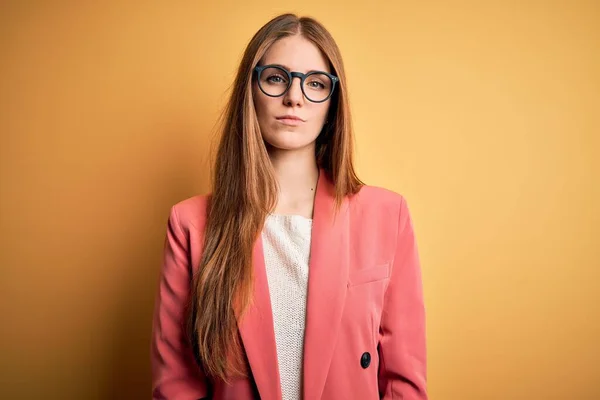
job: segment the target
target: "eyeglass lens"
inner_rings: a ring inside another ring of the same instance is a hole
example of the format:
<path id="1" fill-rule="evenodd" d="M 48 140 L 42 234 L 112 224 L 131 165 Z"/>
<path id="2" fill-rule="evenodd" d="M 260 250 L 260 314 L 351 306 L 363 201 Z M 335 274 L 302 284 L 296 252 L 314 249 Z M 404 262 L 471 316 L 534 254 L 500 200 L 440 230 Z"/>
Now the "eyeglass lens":
<path id="1" fill-rule="evenodd" d="M 281 96 L 287 89 L 289 85 L 289 77 L 285 70 L 275 67 L 268 67 L 261 72 L 259 82 L 262 90 L 271 96 Z M 313 73 L 304 79 L 303 89 L 304 93 L 309 100 L 314 101 L 321 101 L 325 99 L 330 95 L 333 85 L 331 78 L 327 75 L 323 73 Z"/>

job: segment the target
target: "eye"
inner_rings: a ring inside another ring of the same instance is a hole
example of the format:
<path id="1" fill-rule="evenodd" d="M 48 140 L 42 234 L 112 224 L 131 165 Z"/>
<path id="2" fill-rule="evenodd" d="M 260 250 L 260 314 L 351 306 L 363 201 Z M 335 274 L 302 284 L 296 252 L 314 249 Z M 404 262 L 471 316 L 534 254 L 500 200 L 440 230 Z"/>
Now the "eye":
<path id="1" fill-rule="evenodd" d="M 316 89 L 324 89 L 325 87 L 325 86 L 322 82 L 316 81 L 311 81 L 307 83 L 309 87 Z"/>
<path id="2" fill-rule="evenodd" d="M 314 74 L 309 76 L 305 82 L 305 86 L 310 89 L 317 91 L 325 90 L 329 88 L 332 84 L 328 84 L 329 78 L 320 73 L 318 74 Z"/>
<path id="3" fill-rule="evenodd" d="M 285 77 L 279 74 L 271 74 L 273 75 L 269 75 L 266 79 L 267 82 L 272 83 L 284 83 L 288 80 Z"/>

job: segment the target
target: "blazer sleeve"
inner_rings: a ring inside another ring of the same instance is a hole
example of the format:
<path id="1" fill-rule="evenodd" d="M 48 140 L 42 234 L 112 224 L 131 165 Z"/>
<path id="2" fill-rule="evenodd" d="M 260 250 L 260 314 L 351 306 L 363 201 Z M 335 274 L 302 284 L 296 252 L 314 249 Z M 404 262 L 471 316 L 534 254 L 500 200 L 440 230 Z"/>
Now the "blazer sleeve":
<path id="1" fill-rule="evenodd" d="M 378 349 L 380 364 L 378 375 L 380 397 L 383 399 L 424 400 L 428 398 L 426 387 L 426 359 L 425 314 L 420 263 L 412 222 L 405 199 L 401 197 L 397 238 L 390 281 L 386 292 L 380 327 L 380 338 Z"/>
<path id="2" fill-rule="evenodd" d="M 156 296 L 152 328 L 151 351 L 152 379 L 152 398 L 164 400 L 178 399 L 185 400 L 196 400 L 208 396 L 208 383 L 200 368 L 195 361 L 189 340 L 185 330 L 186 310 L 190 295 L 191 274 L 189 244 L 188 236 L 182 230 L 175 207 L 172 207 L 168 221 L 158 288 L 158 292 Z"/>

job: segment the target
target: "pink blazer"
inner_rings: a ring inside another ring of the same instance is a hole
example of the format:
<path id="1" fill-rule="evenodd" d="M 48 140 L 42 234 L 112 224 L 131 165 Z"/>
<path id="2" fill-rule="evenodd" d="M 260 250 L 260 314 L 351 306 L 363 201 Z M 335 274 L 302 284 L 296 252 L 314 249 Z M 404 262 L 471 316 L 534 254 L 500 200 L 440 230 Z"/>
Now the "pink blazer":
<path id="1" fill-rule="evenodd" d="M 425 315 L 419 258 L 411 220 L 405 199 L 395 192 L 372 186 L 364 186 L 358 194 L 345 199 L 337 219 L 333 219 L 334 186 L 321 168 L 315 197 L 310 254 L 303 366 L 303 400 L 391 399 L 426 400 L 426 360 Z M 207 379 L 196 364 L 184 330 L 185 318 L 184 311 L 189 298 L 191 276 L 198 266 L 202 251 L 202 243 L 208 194 L 189 198 L 172 207 L 168 223 L 163 261 L 154 315 L 151 352 L 153 399 L 197 400 L 201 398 L 241 400 L 253 399 L 274 400 L 282 399 L 271 306 L 260 235 L 254 246 L 253 263 L 255 270 L 254 304 L 238 324 L 243 346 L 250 368 L 249 378 L 235 380 L 229 386 L 220 380 Z"/>

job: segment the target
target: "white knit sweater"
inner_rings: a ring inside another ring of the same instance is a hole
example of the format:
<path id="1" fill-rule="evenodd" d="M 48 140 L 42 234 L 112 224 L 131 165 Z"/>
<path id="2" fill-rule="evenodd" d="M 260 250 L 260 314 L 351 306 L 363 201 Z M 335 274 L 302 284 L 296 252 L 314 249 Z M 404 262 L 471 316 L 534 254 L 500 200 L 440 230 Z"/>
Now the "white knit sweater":
<path id="1" fill-rule="evenodd" d="M 302 388 L 302 369 L 308 271 L 312 223 L 312 219 L 297 215 L 268 214 L 262 234 L 264 255 L 274 323 L 274 327 L 282 393 L 282 400 L 301 400 Z"/>

